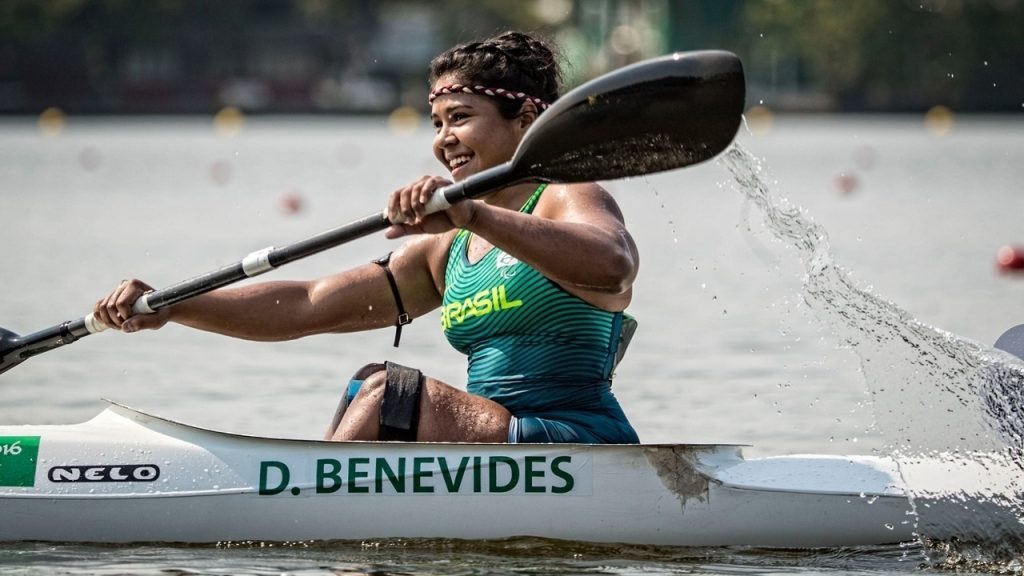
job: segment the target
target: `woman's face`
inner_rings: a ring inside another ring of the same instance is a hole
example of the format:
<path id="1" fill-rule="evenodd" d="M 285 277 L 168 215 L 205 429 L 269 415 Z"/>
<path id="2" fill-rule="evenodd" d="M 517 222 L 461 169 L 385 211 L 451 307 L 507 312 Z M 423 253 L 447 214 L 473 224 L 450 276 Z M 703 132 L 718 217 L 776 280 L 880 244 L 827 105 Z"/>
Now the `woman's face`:
<path id="1" fill-rule="evenodd" d="M 436 133 L 433 143 L 433 151 L 438 160 L 448 168 L 454 181 L 460 181 L 471 175 L 506 162 L 511 159 L 522 137 L 535 115 L 527 113 L 512 119 L 503 118 L 491 97 L 472 94 L 455 93 L 439 95 L 432 104 L 431 117 Z M 436 87 L 451 83 L 441 78 Z"/>

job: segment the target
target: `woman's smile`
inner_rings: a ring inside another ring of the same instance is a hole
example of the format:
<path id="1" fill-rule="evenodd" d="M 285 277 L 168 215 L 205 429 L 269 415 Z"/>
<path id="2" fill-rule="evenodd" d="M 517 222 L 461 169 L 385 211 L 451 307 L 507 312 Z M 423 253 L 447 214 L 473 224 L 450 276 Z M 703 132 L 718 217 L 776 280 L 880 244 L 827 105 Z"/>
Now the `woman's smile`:
<path id="1" fill-rule="evenodd" d="M 448 163 L 449 169 L 453 177 L 457 177 L 462 171 L 461 169 L 468 164 L 473 157 L 473 154 L 458 154 L 448 159 Z"/>

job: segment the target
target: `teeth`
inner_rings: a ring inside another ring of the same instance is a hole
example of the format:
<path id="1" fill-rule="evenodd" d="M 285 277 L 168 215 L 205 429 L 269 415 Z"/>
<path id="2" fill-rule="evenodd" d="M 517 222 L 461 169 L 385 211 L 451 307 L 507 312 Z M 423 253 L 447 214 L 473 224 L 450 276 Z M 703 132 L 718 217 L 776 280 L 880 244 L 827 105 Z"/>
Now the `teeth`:
<path id="1" fill-rule="evenodd" d="M 458 156 L 453 158 L 449 160 L 449 166 L 453 169 L 466 163 L 470 160 L 470 156 L 466 155 L 461 155 L 463 156 Z"/>

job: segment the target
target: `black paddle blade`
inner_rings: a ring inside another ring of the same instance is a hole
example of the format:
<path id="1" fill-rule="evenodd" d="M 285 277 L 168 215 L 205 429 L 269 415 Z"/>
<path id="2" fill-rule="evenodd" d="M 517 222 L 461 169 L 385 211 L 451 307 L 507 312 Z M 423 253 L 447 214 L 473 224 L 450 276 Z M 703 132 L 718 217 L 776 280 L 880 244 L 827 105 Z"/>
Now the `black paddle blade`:
<path id="1" fill-rule="evenodd" d="M 20 336 L 4 328 L 0 328 L 0 375 L 29 358 L 55 348 L 74 342 L 80 337 L 89 334 L 84 318 L 73 322 L 69 321 L 24 336 Z"/>
<path id="2" fill-rule="evenodd" d="M 644 61 L 619 69 L 579 86 L 562 97 L 542 114 L 524 137 L 511 163 L 516 173 L 535 178 L 566 182 L 617 179 L 680 168 L 713 158 L 731 143 L 739 127 L 745 101 L 745 79 L 741 62 L 733 53 L 722 51 L 696 51 L 675 54 Z"/>
<path id="3" fill-rule="evenodd" d="M 1003 333 L 997 340 L 994 345 L 995 348 L 1008 352 L 1024 360 L 1024 323 L 1014 327 Z"/>
<path id="4" fill-rule="evenodd" d="M 0 375 L 25 360 L 20 353 L 20 338 L 17 334 L 0 327 Z"/>

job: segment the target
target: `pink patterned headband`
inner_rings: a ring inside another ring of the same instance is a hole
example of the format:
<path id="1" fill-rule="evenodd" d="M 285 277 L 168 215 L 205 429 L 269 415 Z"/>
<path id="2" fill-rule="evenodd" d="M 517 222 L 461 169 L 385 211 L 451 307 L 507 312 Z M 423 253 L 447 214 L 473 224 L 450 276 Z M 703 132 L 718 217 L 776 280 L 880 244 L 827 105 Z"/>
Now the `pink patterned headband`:
<path id="1" fill-rule="evenodd" d="M 548 108 L 550 104 L 542 99 L 528 95 L 522 92 L 516 92 L 500 88 L 492 88 L 480 85 L 475 85 L 471 86 L 460 84 L 449 84 L 438 88 L 431 91 L 427 102 L 431 104 L 440 95 L 456 93 L 477 94 L 481 94 L 493 97 L 502 97 L 513 100 L 528 101 L 532 102 L 542 111 Z"/>

